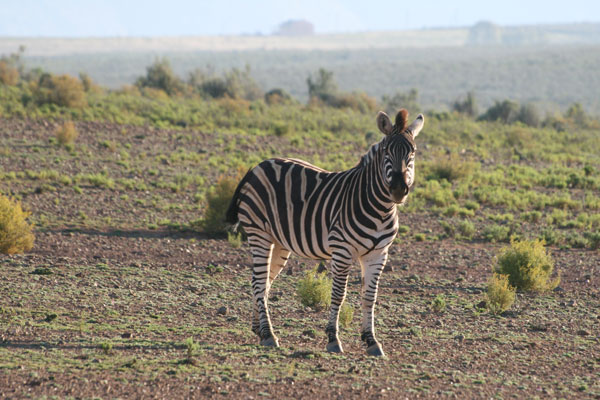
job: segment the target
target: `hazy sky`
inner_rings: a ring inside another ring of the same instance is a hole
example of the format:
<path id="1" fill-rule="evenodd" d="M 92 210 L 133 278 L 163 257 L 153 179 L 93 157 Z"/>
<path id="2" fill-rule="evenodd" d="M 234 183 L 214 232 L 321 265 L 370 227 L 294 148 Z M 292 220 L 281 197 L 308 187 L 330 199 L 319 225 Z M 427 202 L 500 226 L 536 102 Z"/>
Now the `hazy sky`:
<path id="1" fill-rule="evenodd" d="M 0 0 L 0 36 L 148 36 L 171 35 L 209 35 L 253 33 L 270 34 L 281 22 L 291 19 L 305 19 L 313 23 L 317 32 L 349 32 L 373 30 L 399 30 L 429 27 L 469 26 L 481 20 L 491 21 L 502 25 L 514 25 L 546 23 L 600 22 L 600 0 L 572 0 L 568 1 L 542 0 L 510 0 L 496 1 L 476 0 L 422 1 L 382 0 L 221 0 L 213 1 L 189 0 Z"/>

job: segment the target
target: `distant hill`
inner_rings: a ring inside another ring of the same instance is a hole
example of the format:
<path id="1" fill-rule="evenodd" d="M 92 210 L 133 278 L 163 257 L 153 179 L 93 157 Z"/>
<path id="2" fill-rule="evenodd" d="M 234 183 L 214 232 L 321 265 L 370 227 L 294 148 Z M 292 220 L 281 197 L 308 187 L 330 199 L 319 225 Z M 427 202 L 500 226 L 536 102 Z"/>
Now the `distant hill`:
<path id="1" fill-rule="evenodd" d="M 469 28 L 411 30 L 407 31 L 372 32 L 339 34 L 299 35 L 271 35 L 170 37 L 61 38 L 0 38 L 0 54 L 8 54 L 24 44 L 29 56 L 49 56 L 127 52 L 179 52 L 212 51 L 275 50 L 353 50 L 358 49 L 448 47 L 475 45 L 555 45 L 578 44 L 600 44 L 600 23 L 592 23 L 503 27 L 487 22 L 481 22 Z"/>

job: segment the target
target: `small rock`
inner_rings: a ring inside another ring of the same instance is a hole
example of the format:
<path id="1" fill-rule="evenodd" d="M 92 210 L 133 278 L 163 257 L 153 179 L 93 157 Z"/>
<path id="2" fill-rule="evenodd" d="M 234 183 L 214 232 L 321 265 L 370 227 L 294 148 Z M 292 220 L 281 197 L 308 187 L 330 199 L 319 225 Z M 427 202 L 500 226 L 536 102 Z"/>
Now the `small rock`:
<path id="1" fill-rule="evenodd" d="M 548 331 L 548 327 L 544 325 L 533 325 L 528 329 L 532 332 L 546 332 Z"/>
<path id="2" fill-rule="evenodd" d="M 482 300 L 482 301 L 478 303 L 475 307 L 478 309 L 486 309 L 487 307 L 487 302 L 484 300 Z"/>
<path id="3" fill-rule="evenodd" d="M 269 300 L 273 302 L 275 302 L 279 301 L 279 296 L 275 295 L 273 295 Z"/>
<path id="4" fill-rule="evenodd" d="M 397 289 L 393 289 L 392 293 L 395 294 L 402 294 L 402 293 L 401 291 Z"/>
<path id="5" fill-rule="evenodd" d="M 558 286 L 557 287 L 553 289 L 553 291 L 558 292 L 564 292 L 564 289 L 562 287 Z"/>
<path id="6" fill-rule="evenodd" d="M 461 334 L 460 334 L 456 336 L 455 335 L 454 339 L 460 342 L 463 342 L 465 338 L 465 336 Z"/>
<path id="7" fill-rule="evenodd" d="M 407 271 L 409 268 L 410 267 L 406 264 L 403 265 L 399 268 L 405 271 Z"/>
<path id="8" fill-rule="evenodd" d="M 307 329 L 302 332 L 303 335 L 306 336 L 313 338 L 317 337 L 316 336 L 315 331 L 312 329 Z"/>
<path id="9" fill-rule="evenodd" d="M 578 336 L 588 336 L 590 333 L 588 331 L 581 329 L 576 332 Z"/>
<path id="10" fill-rule="evenodd" d="M 124 339 L 129 339 L 133 337 L 133 334 L 130 332 L 126 332 L 121 335 L 121 337 Z"/>
<path id="11" fill-rule="evenodd" d="M 220 315 L 227 315 L 228 311 L 228 308 L 225 306 L 223 306 L 221 307 L 217 310 L 217 313 Z"/>
<path id="12" fill-rule="evenodd" d="M 389 264 L 386 264 L 384 267 L 383 272 L 393 272 L 394 270 L 393 266 Z"/>

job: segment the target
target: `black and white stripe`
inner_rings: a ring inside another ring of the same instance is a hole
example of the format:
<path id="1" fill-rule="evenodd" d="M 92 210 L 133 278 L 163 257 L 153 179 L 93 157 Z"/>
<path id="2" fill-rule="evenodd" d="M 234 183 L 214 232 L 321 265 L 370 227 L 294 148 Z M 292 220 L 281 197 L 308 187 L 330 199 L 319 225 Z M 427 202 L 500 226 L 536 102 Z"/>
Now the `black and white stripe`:
<path id="1" fill-rule="evenodd" d="M 326 330 L 329 340 L 327 350 L 341 353 L 342 347 L 338 337 L 338 322 L 339 310 L 345 298 L 349 271 L 352 264 L 359 261 L 362 273 L 362 340 L 366 343 L 368 354 L 383 355 L 381 347 L 375 338 L 373 319 L 379 277 L 386 262 L 388 249 L 398 230 L 396 205 L 404 202 L 414 179 L 415 138 L 421 130 L 424 120 L 421 114 L 408 128 L 406 124 L 408 113 L 401 109 L 393 126 L 385 112 L 380 112 L 377 117 L 378 127 L 386 136 L 366 153 L 355 167 L 343 172 L 328 172 L 301 160 L 277 158 L 264 161 L 249 171 L 238 185 L 227 214 L 227 220 L 232 223 L 240 222 L 247 234 L 253 258 L 252 286 L 255 302 L 255 312 L 252 327 L 263 345 L 278 346 L 278 339 L 273 333 L 268 310 L 268 294 L 272 283 L 285 265 L 291 252 L 311 259 L 330 259 L 333 282 L 330 315 Z"/>

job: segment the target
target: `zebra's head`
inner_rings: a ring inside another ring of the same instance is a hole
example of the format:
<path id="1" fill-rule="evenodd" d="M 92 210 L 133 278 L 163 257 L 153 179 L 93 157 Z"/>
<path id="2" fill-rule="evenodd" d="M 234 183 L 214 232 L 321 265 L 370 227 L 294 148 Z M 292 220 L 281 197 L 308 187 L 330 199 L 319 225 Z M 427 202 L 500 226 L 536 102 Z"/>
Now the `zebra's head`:
<path id="1" fill-rule="evenodd" d="M 414 163 L 416 148 L 414 140 L 420 132 L 424 124 L 424 118 L 421 113 L 410 126 L 407 126 L 408 117 L 408 113 L 405 109 L 401 109 L 397 114 L 393 126 L 386 112 L 380 111 L 377 116 L 377 123 L 379 130 L 387 136 L 382 141 L 380 146 L 383 153 L 383 163 L 382 168 L 384 181 L 390 191 L 391 199 L 396 203 L 403 203 L 405 200 L 414 181 Z"/>

